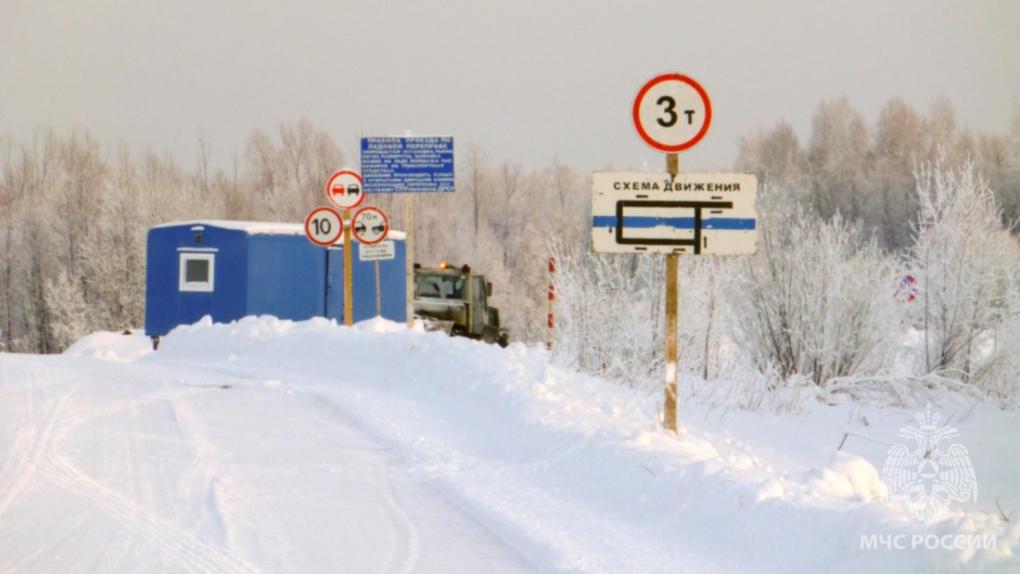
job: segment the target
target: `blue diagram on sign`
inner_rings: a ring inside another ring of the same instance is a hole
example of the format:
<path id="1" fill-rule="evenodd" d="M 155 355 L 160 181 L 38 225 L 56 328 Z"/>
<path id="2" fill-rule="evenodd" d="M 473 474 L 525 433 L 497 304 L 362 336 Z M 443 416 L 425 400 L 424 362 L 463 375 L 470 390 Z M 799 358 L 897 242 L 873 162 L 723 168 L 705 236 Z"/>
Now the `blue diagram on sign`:
<path id="1" fill-rule="evenodd" d="M 410 136 L 406 137 L 370 137 L 361 139 L 361 172 L 364 193 L 448 192 L 454 191 L 455 184 L 454 163 L 454 146 L 452 137 Z"/>
<path id="2" fill-rule="evenodd" d="M 627 216 L 622 219 L 624 228 L 642 228 L 671 227 L 676 229 L 693 230 L 696 222 L 695 217 L 663 217 Z M 715 218 L 701 219 L 701 229 L 715 229 L 733 231 L 755 230 L 757 220 L 748 218 Z M 619 219 L 615 216 L 592 216 L 592 227 L 615 228 L 619 226 Z"/>

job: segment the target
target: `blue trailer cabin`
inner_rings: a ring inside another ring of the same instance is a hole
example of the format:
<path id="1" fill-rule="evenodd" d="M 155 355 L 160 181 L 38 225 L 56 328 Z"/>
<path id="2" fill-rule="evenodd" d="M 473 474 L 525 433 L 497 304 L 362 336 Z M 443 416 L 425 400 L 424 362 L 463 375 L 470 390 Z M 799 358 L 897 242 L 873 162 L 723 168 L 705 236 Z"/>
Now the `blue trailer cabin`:
<path id="1" fill-rule="evenodd" d="M 208 314 L 215 322 L 225 323 L 250 315 L 272 315 L 282 319 L 301 320 L 322 316 L 343 322 L 343 259 L 342 244 L 328 249 L 313 244 L 306 238 L 302 224 L 226 221 L 189 221 L 163 224 L 148 230 L 147 246 L 145 333 L 155 340 L 179 325 L 192 324 Z M 405 234 L 391 230 L 388 239 L 395 243 L 395 259 L 379 261 L 381 316 L 396 321 L 406 321 L 406 299 Z M 360 245 L 353 241 L 353 320 L 358 321 L 376 316 L 375 262 L 360 260 Z"/>

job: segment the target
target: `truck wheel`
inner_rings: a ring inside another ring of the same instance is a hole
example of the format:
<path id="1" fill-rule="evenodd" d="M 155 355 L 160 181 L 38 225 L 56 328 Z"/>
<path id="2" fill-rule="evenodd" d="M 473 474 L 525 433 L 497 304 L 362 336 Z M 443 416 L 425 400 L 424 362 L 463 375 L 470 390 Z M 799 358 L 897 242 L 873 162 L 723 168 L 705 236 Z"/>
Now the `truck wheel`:
<path id="1" fill-rule="evenodd" d="M 497 344 L 502 348 L 506 348 L 509 344 L 509 337 L 508 333 L 501 333 L 497 339 Z"/>
<path id="2" fill-rule="evenodd" d="M 496 329 L 486 325 L 483 329 L 481 339 L 485 342 L 489 344 L 493 344 L 497 343 L 498 339 L 498 332 Z"/>

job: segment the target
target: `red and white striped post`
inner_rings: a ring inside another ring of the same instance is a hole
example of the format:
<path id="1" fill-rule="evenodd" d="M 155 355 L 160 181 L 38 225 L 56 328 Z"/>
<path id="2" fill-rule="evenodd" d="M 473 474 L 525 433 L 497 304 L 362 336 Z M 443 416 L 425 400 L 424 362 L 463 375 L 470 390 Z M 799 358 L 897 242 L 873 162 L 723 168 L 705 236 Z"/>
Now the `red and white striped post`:
<path id="1" fill-rule="evenodd" d="M 555 322 L 554 313 L 555 292 L 554 279 L 556 270 L 554 257 L 548 257 L 548 268 L 549 280 L 547 296 L 548 301 L 547 314 L 547 339 L 546 346 L 548 350 L 551 350 L 553 345 L 553 331 Z"/>

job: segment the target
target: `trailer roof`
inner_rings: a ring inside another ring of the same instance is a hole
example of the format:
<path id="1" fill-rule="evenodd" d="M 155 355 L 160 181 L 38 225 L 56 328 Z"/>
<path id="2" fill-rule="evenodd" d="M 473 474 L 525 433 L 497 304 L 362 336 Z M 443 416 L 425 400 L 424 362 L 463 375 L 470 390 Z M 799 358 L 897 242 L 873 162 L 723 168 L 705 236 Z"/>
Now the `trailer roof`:
<path id="1" fill-rule="evenodd" d="M 241 231 L 251 234 L 296 235 L 304 235 L 304 229 L 302 225 L 297 223 L 266 222 L 225 220 L 187 220 L 164 223 L 153 227 L 156 228 L 198 226 L 206 226 Z"/>
<path id="2" fill-rule="evenodd" d="M 250 235 L 305 235 L 304 225 L 297 223 L 242 221 L 231 220 L 187 220 L 163 223 L 152 228 L 161 228 L 187 226 L 207 226 L 233 230 L 242 231 Z M 406 239 L 406 234 L 400 231 L 390 230 L 388 238 L 401 240 Z"/>

